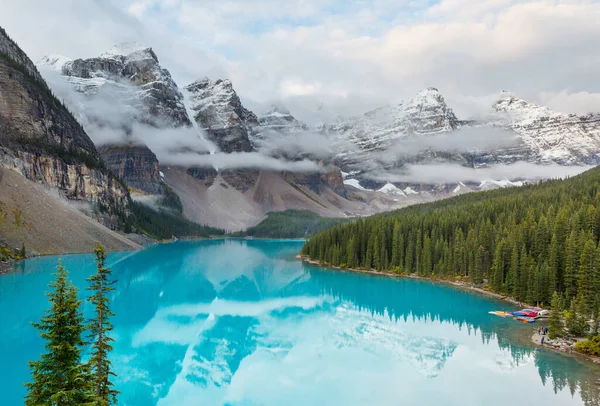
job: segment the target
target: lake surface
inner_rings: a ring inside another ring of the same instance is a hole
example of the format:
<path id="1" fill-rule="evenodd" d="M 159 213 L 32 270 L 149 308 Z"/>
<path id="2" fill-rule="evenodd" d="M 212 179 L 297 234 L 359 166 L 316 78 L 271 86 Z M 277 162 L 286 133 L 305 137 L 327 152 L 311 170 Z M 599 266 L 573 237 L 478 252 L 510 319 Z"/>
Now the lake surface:
<path id="1" fill-rule="evenodd" d="M 108 263 L 117 282 L 113 297 L 115 350 L 112 359 L 118 375 L 119 404 L 128 405 L 479 405 L 599 405 L 596 382 L 598 370 L 574 358 L 536 349 L 524 340 L 533 327 L 487 314 L 489 310 L 511 310 L 510 305 L 432 282 L 388 278 L 316 268 L 294 259 L 303 242 L 293 241 L 213 240 L 157 245 L 136 253 L 110 253 Z M 15 273 L 0 276 L 0 383 L 3 405 L 23 405 L 24 383 L 29 379 L 28 360 L 37 359 L 44 344 L 29 323 L 39 318 L 48 306 L 44 293 L 58 259 L 45 256 L 18 264 Z M 63 261 L 77 286 L 85 288 L 85 280 L 96 268 L 91 254 L 63 256 Z M 91 309 L 86 302 L 85 311 L 90 314 Z"/>

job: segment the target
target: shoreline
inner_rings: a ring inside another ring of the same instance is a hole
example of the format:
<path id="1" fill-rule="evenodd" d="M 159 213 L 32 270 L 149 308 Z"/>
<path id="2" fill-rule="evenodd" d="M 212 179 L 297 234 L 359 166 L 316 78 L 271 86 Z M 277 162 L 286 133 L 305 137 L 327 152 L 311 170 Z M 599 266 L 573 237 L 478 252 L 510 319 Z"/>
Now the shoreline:
<path id="1" fill-rule="evenodd" d="M 260 238 L 236 237 L 232 237 L 225 235 L 212 235 L 207 237 L 199 236 L 187 236 L 176 238 L 160 240 L 156 240 L 144 235 L 143 237 L 144 241 L 137 241 L 123 234 L 125 237 L 138 244 L 141 248 L 134 250 L 124 250 L 120 249 L 114 250 L 106 250 L 107 253 L 118 252 L 132 252 L 144 250 L 148 247 L 153 245 L 175 243 L 179 241 L 194 241 L 207 240 L 230 239 L 240 239 L 257 240 Z M 91 251 L 51 253 L 44 253 L 32 255 L 24 259 L 4 261 L 5 262 L 0 261 L 0 275 L 3 275 L 11 273 L 15 271 L 14 265 L 27 260 L 40 257 L 60 257 L 68 255 L 81 255 L 93 253 L 92 249 Z M 272 239 L 263 239 L 266 240 L 274 240 Z"/>
<path id="2" fill-rule="evenodd" d="M 401 278 L 428 281 L 448 285 L 468 291 L 476 293 L 499 300 L 504 301 L 516 306 L 521 306 L 525 308 L 530 308 L 534 306 L 518 301 L 512 297 L 499 294 L 471 285 L 466 282 L 419 276 L 414 274 L 403 274 L 387 271 L 368 270 L 362 269 L 345 268 L 326 265 L 321 264 L 320 261 L 313 260 L 305 256 L 297 255 L 296 258 L 302 260 L 302 262 L 324 268 L 330 268 L 344 271 L 397 278 Z M 524 340 L 529 337 L 530 343 L 541 349 L 547 350 L 564 355 L 577 357 L 584 361 L 592 363 L 596 365 L 600 364 L 600 357 L 579 353 L 574 349 L 574 345 L 570 347 L 550 345 L 546 342 L 543 346 L 540 341 L 542 336 L 534 330 L 532 336 L 522 336 Z M 531 334 L 529 330 L 526 334 Z"/>
<path id="3" fill-rule="evenodd" d="M 456 281 L 445 279 L 420 276 L 415 274 L 403 274 L 390 271 L 383 271 L 349 268 L 345 268 L 321 264 L 320 261 L 314 260 L 302 255 L 298 255 L 295 257 L 306 263 L 325 268 L 325 267 L 345 271 L 398 278 L 429 281 L 448 285 L 469 291 L 479 293 L 479 294 L 510 303 L 518 307 L 528 308 L 537 307 L 523 302 L 521 302 L 509 296 L 503 295 L 474 286 L 467 282 L 461 281 Z"/>

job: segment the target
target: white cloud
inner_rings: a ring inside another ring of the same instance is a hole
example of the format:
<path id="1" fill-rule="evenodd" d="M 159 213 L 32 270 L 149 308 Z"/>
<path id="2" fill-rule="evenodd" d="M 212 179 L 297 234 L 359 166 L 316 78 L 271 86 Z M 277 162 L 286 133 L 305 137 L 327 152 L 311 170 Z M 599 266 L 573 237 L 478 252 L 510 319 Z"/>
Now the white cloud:
<path id="1" fill-rule="evenodd" d="M 223 153 L 207 154 L 185 153 L 170 153 L 163 155 L 157 153 L 158 160 L 164 165 L 192 166 L 197 167 L 214 167 L 220 170 L 231 169 L 261 169 L 277 171 L 300 172 L 318 172 L 325 171 L 324 167 L 313 161 L 308 160 L 290 161 L 275 158 L 254 152 L 240 152 L 238 153 Z"/>
<path id="2" fill-rule="evenodd" d="M 596 79 L 600 55 L 591 51 L 600 41 L 600 3 L 583 0 L 535 0 L 524 2 L 512 0 L 443 0 L 438 3 L 385 0 L 362 1 L 358 0 L 230 0 L 218 1 L 141 0 L 78 2 L 67 0 L 40 2 L 36 0 L 4 0 L 2 25 L 35 60 L 48 53 L 60 53 L 75 57 L 99 55 L 114 43 L 132 39 L 153 46 L 162 63 L 182 86 L 200 76 L 229 77 L 245 102 L 265 103 L 278 98 L 306 121 L 322 121 L 321 115 L 355 115 L 383 104 L 398 102 L 429 86 L 438 87 L 450 102 L 457 101 L 456 112 L 480 110 L 474 101 L 481 101 L 503 89 L 512 91 L 531 101 L 541 103 L 545 100 L 541 92 L 576 95 L 600 93 L 600 83 Z M 560 109 L 569 108 L 568 102 L 560 102 L 558 97 L 551 101 Z M 583 104 L 572 96 L 569 101 Z M 316 110 L 322 102 L 325 108 Z"/>
<path id="3" fill-rule="evenodd" d="M 381 153 L 377 158 L 383 161 L 392 161 L 400 157 L 413 156 L 425 151 L 446 152 L 462 152 L 493 151 L 517 145 L 519 141 L 515 133 L 496 128 L 482 127 L 466 127 L 452 132 L 429 136 L 401 139 Z"/>
<path id="4" fill-rule="evenodd" d="M 542 103 L 551 109 L 557 111 L 581 115 L 585 115 L 591 113 L 596 113 L 600 112 L 600 92 L 596 93 L 592 93 L 585 91 L 571 93 L 569 90 L 564 90 L 559 92 L 541 92 L 540 97 Z"/>
<path id="5" fill-rule="evenodd" d="M 454 164 L 442 164 L 406 165 L 403 171 L 371 173 L 369 177 L 383 181 L 433 184 L 440 183 L 451 183 L 463 181 L 480 182 L 490 180 L 512 180 L 523 179 L 532 181 L 551 178 L 562 178 L 576 175 L 593 167 L 573 166 L 562 166 L 555 164 L 542 165 L 523 162 L 518 162 L 511 165 L 493 165 L 484 168 L 474 169 Z"/>

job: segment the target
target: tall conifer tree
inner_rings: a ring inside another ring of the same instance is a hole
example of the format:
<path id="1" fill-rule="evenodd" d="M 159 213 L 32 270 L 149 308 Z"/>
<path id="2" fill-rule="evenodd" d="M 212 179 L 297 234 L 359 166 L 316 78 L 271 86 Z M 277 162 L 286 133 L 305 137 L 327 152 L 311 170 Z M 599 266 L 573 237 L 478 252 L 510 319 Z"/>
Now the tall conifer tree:
<path id="1" fill-rule="evenodd" d="M 115 340 L 109 335 L 113 329 L 110 319 L 114 315 L 110 308 L 110 299 L 108 294 L 115 289 L 111 286 L 114 282 L 111 278 L 111 270 L 105 267 L 106 253 L 99 243 L 94 251 L 97 265 L 97 273 L 87 279 L 90 283 L 89 289 L 93 295 L 88 299 L 95 307 L 95 317 L 91 321 L 89 326 L 92 343 L 92 354 L 88 364 L 92 375 L 92 384 L 98 406 L 106 406 L 115 404 L 118 392 L 114 388 L 110 378 L 116 375 L 112 370 L 112 365 L 108 357 L 113 348 L 111 343 Z"/>
<path id="2" fill-rule="evenodd" d="M 77 299 L 77 290 L 68 279 L 68 273 L 61 263 L 57 268 L 56 279 L 48 285 L 52 290 L 47 294 L 51 306 L 41 318 L 39 323 L 31 324 L 40 331 L 41 336 L 46 342 L 45 348 L 47 352 L 41 355 L 40 360 L 29 363 L 32 374 L 32 381 L 26 384 L 28 391 L 25 402 L 26 405 L 48 405 L 75 406 L 92 404 L 93 396 L 89 382 L 90 378 L 85 367 L 81 362 L 81 353 L 82 347 L 85 343 L 82 335 L 85 329 L 83 316 L 80 310 L 81 301 Z"/>

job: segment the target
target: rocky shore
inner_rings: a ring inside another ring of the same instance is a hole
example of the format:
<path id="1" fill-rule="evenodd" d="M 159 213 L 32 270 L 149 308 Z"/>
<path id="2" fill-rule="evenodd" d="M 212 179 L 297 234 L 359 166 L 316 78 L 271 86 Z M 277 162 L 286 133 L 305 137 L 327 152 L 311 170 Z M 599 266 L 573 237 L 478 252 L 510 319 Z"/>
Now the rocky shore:
<path id="1" fill-rule="evenodd" d="M 546 335 L 542 335 L 538 333 L 537 328 L 531 337 L 532 342 L 536 345 L 551 351 L 576 355 L 594 363 L 600 364 L 600 357 L 593 356 L 579 353 L 575 349 L 575 345 L 579 342 L 587 340 L 587 338 L 585 337 L 559 338 L 551 339 Z M 544 336 L 544 342 L 542 345 L 541 340 Z"/>

